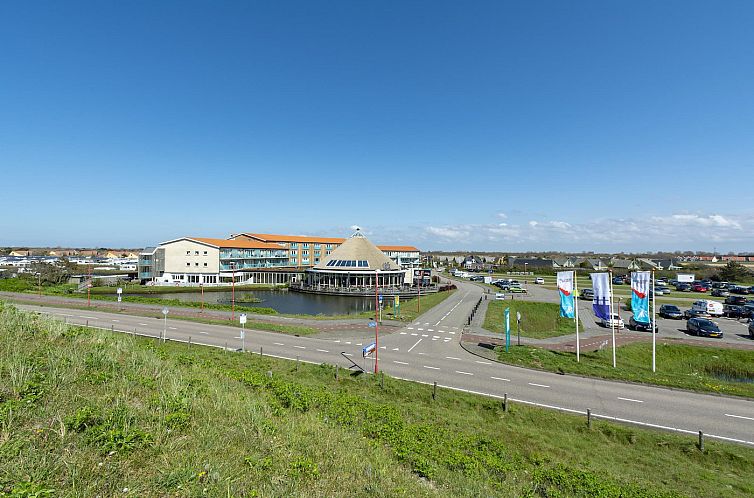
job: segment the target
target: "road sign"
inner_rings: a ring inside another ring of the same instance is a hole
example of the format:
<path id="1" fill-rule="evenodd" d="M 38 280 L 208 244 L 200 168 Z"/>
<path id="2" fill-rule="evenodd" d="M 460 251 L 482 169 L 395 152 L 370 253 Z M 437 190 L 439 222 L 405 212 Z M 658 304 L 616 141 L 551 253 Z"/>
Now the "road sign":
<path id="1" fill-rule="evenodd" d="M 382 303 L 383 301 L 383 297 L 381 293 L 378 298 L 379 303 Z"/>
<path id="2" fill-rule="evenodd" d="M 162 310 L 162 314 L 165 315 L 167 315 L 169 312 L 168 308 L 163 308 Z"/>
<path id="3" fill-rule="evenodd" d="M 521 320 L 521 313 L 517 311 L 516 316 L 517 322 L 520 322 Z"/>
<path id="4" fill-rule="evenodd" d="M 241 324 L 245 324 L 247 321 L 247 315 L 245 314 L 241 314 L 240 313 L 239 318 Z"/>
<path id="5" fill-rule="evenodd" d="M 367 357 L 368 356 L 376 350 L 376 343 L 371 343 L 363 348 L 362 351 L 363 357 Z"/>
<path id="6" fill-rule="evenodd" d="M 121 288 L 117 288 L 117 294 L 120 295 L 123 293 L 123 289 Z"/>
<path id="7" fill-rule="evenodd" d="M 368 323 L 368 327 L 375 328 L 376 326 L 376 322 L 372 320 Z"/>

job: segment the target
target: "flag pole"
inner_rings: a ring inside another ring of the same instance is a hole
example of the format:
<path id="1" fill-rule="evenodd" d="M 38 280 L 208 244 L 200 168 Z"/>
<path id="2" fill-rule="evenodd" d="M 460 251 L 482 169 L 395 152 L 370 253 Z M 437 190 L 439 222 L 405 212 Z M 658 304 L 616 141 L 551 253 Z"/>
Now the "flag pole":
<path id="1" fill-rule="evenodd" d="M 577 283 L 576 272 L 574 271 L 572 272 L 574 281 L 573 292 L 574 293 L 573 298 L 575 309 L 575 319 L 576 341 L 576 352 L 577 362 L 580 362 L 580 351 L 579 328 L 579 319 L 578 296 L 578 288 Z"/>
<path id="2" fill-rule="evenodd" d="M 613 368 L 616 368 L 616 353 L 615 332 L 615 328 L 616 324 L 613 315 L 613 292 L 612 271 L 609 271 L 609 289 L 610 293 L 609 306 L 609 322 L 611 326 L 612 336 L 612 354 Z"/>
<path id="3" fill-rule="evenodd" d="M 657 367 L 655 361 L 657 354 L 657 348 L 655 334 L 655 273 L 653 269 L 652 272 L 652 313 L 649 327 L 652 332 L 652 372 L 655 372 Z M 647 308 L 649 308 L 649 301 L 647 301 Z"/>

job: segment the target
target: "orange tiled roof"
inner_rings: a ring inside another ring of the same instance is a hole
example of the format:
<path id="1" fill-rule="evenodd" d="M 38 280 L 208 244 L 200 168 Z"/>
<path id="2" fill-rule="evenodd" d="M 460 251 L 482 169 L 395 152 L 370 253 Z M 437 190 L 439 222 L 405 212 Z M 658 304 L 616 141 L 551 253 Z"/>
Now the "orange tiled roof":
<path id="1" fill-rule="evenodd" d="M 397 246 L 381 245 L 376 246 L 383 251 L 390 251 L 413 252 L 419 252 L 418 248 L 411 246 Z"/>
<path id="2" fill-rule="evenodd" d="M 188 239 L 219 247 L 237 248 L 246 249 L 284 249 L 279 244 L 262 242 L 255 240 L 232 240 L 211 238 L 193 237 L 187 237 Z"/>
<path id="3" fill-rule="evenodd" d="M 245 236 L 261 240 L 267 242 L 294 242 L 327 243 L 331 243 L 340 244 L 344 242 L 345 238 L 331 238 L 325 237 L 303 236 L 289 235 L 269 234 L 251 233 L 245 232 L 237 235 L 238 236 Z"/>

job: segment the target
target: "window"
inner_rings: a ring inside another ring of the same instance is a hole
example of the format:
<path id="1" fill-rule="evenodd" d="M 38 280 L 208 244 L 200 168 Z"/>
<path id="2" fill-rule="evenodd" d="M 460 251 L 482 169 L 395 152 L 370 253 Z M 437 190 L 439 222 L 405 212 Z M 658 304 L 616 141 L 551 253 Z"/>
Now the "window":
<path id="1" fill-rule="evenodd" d="M 205 267 L 209 266 L 208 265 L 206 262 L 202 265 Z"/>
<path id="2" fill-rule="evenodd" d="M 291 243 L 290 244 L 290 248 L 296 248 L 298 247 L 298 243 L 293 242 Z"/>
<path id="3" fill-rule="evenodd" d="M 208 252 L 207 251 L 203 251 L 203 255 L 206 256 L 208 255 Z"/>
<path id="4" fill-rule="evenodd" d="M 186 253 L 187 256 L 190 255 L 190 250 L 187 250 Z"/>
<path id="5" fill-rule="evenodd" d="M 304 243 L 303 245 L 303 249 L 309 249 L 309 245 L 308 243 Z"/>
<path id="6" fill-rule="evenodd" d="M 315 243 L 314 245 L 314 249 L 320 249 L 320 245 L 319 243 Z"/>
<path id="7" fill-rule="evenodd" d="M 197 263 L 196 261 L 195 266 L 198 267 L 199 265 L 198 261 Z"/>
<path id="8" fill-rule="evenodd" d="M 188 262 L 187 261 L 186 266 L 190 266 L 190 263 Z"/>
<path id="9" fill-rule="evenodd" d="M 199 250 L 195 251 L 195 255 L 198 256 L 199 255 L 199 251 L 197 251 Z"/>
<path id="10" fill-rule="evenodd" d="M 320 251 L 319 250 L 315 250 L 314 252 L 314 256 L 317 257 L 321 256 L 320 255 Z"/>
<path id="11" fill-rule="evenodd" d="M 307 257 L 308 257 L 309 253 L 309 252 L 307 249 L 306 251 L 302 251 L 302 256 Z"/>

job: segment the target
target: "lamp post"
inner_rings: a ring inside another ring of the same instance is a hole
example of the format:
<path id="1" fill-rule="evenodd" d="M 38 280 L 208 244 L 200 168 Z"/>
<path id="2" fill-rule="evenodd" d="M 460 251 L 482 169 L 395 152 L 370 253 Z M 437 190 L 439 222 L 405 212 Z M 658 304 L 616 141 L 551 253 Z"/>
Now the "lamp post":
<path id="1" fill-rule="evenodd" d="M 423 271 L 420 266 L 419 273 L 419 277 L 417 281 L 417 315 L 420 314 L 420 305 L 421 289 L 421 285 L 423 278 Z"/>
<path id="2" fill-rule="evenodd" d="M 526 275 L 524 276 L 528 275 L 527 269 L 528 263 L 526 262 L 524 263 L 525 269 L 524 274 Z"/>
<path id="3" fill-rule="evenodd" d="M 165 342 L 166 338 L 167 324 L 167 316 L 169 312 L 168 308 L 166 307 L 164 308 L 163 308 L 162 312 L 164 316 L 164 326 L 162 338 L 162 342 Z"/>
<path id="4" fill-rule="evenodd" d="M 231 262 L 230 264 L 232 272 L 232 297 L 231 301 L 232 307 L 232 316 L 231 320 L 234 320 L 235 298 L 235 286 L 234 288 L 235 280 L 235 270 L 236 264 L 235 262 Z"/>
<path id="5" fill-rule="evenodd" d="M 379 269 L 375 269 L 375 358 L 374 373 L 377 374 L 378 372 L 378 353 L 379 347 L 378 342 L 379 320 L 378 321 L 379 304 L 378 300 L 379 288 Z"/>

